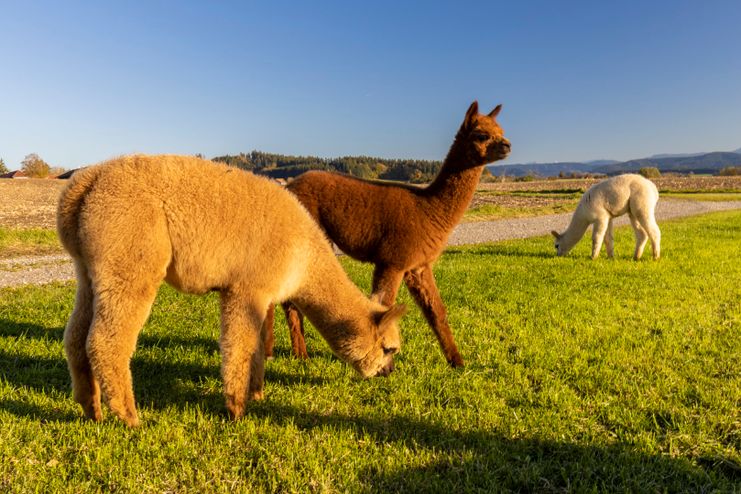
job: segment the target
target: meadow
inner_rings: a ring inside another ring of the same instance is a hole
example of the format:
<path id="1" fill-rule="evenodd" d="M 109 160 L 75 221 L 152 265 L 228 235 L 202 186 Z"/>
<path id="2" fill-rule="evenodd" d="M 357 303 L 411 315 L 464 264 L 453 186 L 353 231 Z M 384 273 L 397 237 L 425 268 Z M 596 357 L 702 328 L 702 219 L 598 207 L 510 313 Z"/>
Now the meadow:
<path id="1" fill-rule="evenodd" d="M 402 324 L 404 342 L 395 373 L 384 379 L 361 380 L 332 355 L 313 327 L 306 328 L 310 361 L 292 359 L 285 322 L 277 318 L 276 358 L 266 366 L 266 400 L 250 404 L 246 418 L 232 423 L 225 416 L 219 373 L 217 297 L 188 297 L 163 286 L 139 341 L 132 368 L 142 427 L 130 430 L 106 414 L 103 423 L 85 422 L 71 395 L 61 336 L 74 299 L 74 283 L 0 290 L 0 491 L 17 492 L 343 492 L 509 492 L 741 492 L 741 309 L 741 211 L 663 222 L 662 260 L 633 262 L 633 233 L 624 227 L 616 231 L 616 259 L 588 260 L 589 241 L 585 238 L 567 258 L 554 257 L 551 239 L 542 238 L 449 249 L 436 265 L 436 275 L 466 367 L 458 371 L 448 368 L 424 318 L 403 289 L 399 299 L 411 307 Z M 371 277 L 368 266 L 342 259 L 352 278 L 367 291 Z"/>

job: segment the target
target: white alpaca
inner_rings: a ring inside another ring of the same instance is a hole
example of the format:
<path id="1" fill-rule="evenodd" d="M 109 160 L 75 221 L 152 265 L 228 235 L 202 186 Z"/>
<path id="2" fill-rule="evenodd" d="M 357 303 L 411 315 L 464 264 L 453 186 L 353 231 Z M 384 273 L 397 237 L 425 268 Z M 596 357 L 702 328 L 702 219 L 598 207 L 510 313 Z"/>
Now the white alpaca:
<path id="1" fill-rule="evenodd" d="M 626 174 L 613 177 L 594 185 L 584 193 L 567 229 L 561 234 L 555 231 L 551 232 L 555 238 L 555 246 L 559 256 L 566 255 L 582 237 L 590 224 L 593 224 L 592 237 L 592 259 L 598 258 L 604 239 L 608 258 L 612 258 L 614 254 L 613 219 L 627 213 L 635 232 L 636 240 L 634 259 L 638 260 L 642 255 L 648 239 L 650 238 L 654 259 L 660 258 L 660 231 L 655 219 L 655 208 L 659 197 L 657 188 L 651 181 L 640 175 Z"/>

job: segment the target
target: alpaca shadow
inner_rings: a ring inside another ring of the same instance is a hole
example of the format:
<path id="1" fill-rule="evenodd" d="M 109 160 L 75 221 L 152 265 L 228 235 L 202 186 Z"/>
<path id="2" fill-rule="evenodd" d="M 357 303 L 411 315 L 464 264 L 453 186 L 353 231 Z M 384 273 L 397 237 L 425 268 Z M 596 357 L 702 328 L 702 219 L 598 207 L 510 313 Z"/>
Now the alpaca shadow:
<path id="1" fill-rule="evenodd" d="M 186 337 L 165 335 L 167 336 L 159 336 L 152 335 L 142 332 L 137 339 L 137 348 L 148 348 L 187 347 L 187 348 L 200 347 L 204 351 L 208 353 L 212 353 L 220 351 L 217 339 L 203 336 L 194 336 Z"/>
<path id="2" fill-rule="evenodd" d="M 218 415 L 225 414 L 221 386 L 203 386 L 204 379 L 221 382 L 219 365 L 207 365 L 191 362 L 155 361 L 135 352 L 131 366 L 134 384 L 134 391 L 138 405 L 158 410 L 173 407 L 182 408 L 187 404 L 200 404 L 208 411 Z M 31 357 L 0 347 L 0 373 L 6 381 L 15 386 L 46 394 L 59 393 L 71 395 L 71 383 L 66 361 L 61 348 L 56 356 L 41 356 Z M 64 328 L 49 328 L 35 324 L 0 320 L 0 337 L 7 336 L 60 343 Z M 275 369 L 267 363 L 265 379 L 267 383 L 275 383 L 286 386 L 305 385 L 317 386 L 327 384 L 325 378 L 291 374 Z M 17 415 L 47 420 L 59 418 L 55 412 L 46 412 L 40 407 L 17 400 L 0 400 L 0 408 Z M 152 346 L 166 350 L 168 346 L 179 347 L 195 343 L 218 352 L 218 344 L 206 338 L 142 338 L 142 347 Z M 280 352 L 290 355 L 287 349 Z"/>
<path id="3" fill-rule="evenodd" d="M 0 319 L 0 337 L 4 337 L 27 338 L 37 340 L 62 341 L 63 337 L 64 327 L 51 327 L 42 326 L 37 324 L 14 321 L 7 319 Z"/>
<path id="4" fill-rule="evenodd" d="M 66 411 L 60 411 L 55 408 L 46 408 L 33 404 L 19 400 L 9 399 L 4 399 L 0 401 L 0 409 L 20 417 L 25 417 L 43 423 L 52 423 L 73 422 L 82 420 L 82 415 Z"/>
<path id="5" fill-rule="evenodd" d="M 358 437 L 371 435 L 377 443 L 402 445 L 411 450 L 446 451 L 451 458 L 418 467 L 393 469 L 372 467 L 360 473 L 360 479 L 365 485 L 364 492 L 447 492 L 470 491 L 497 492 L 501 491 L 556 492 L 577 490 L 642 491 L 652 485 L 658 490 L 699 492 L 710 490 L 720 482 L 734 483 L 740 479 L 738 467 L 730 458 L 697 459 L 698 467 L 683 458 L 675 459 L 666 456 L 641 453 L 629 445 L 620 443 L 603 446 L 586 445 L 530 438 L 515 439 L 490 431 L 459 431 L 435 424 L 398 416 L 370 418 L 341 415 L 320 415 L 269 402 L 254 403 L 247 411 L 248 416 L 264 419 L 282 426 L 289 424 L 303 430 L 348 430 Z M 664 479 L 665 485 L 656 485 L 656 479 Z"/>

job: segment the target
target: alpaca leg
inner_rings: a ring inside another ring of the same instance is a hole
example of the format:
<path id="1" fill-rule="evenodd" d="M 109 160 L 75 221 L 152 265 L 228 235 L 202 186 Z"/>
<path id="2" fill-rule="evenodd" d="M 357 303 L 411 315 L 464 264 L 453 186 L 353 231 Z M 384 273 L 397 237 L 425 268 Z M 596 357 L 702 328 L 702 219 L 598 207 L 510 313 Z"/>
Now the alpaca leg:
<path id="1" fill-rule="evenodd" d="M 263 335 L 263 343 L 266 359 L 273 359 L 274 341 L 274 328 L 275 308 L 274 304 L 270 304 L 267 310 L 266 317 L 264 321 L 262 329 Z"/>
<path id="2" fill-rule="evenodd" d="M 64 336 L 64 346 L 71 378 L 74 398 L 82 407 L 86 417 L 98 421 L 102 420 L 101 405 L 101 397 L 99 385 L 94 378 L 86 349 L 86 343 L 93 317 L 93 294 L 86 268 L 81 260 L 75 260 L 75 266 L 77 278 L 77 291 L 74 309 L 65 329 Z"/>
<path id="3" fill-rule="evenodd" d="M 404 276 L 403 271 L 392 268 L 376 265 L 373 275 L 372 291 L 373 295 L 380 296 L 380 303 L 388 307 L 392 306 L 395 303 L 400 285 Z"/>
<path id="4" fill-rule="evenodd" d="M 660 245 L 661 235 L 660 230 L 654 216 L 653 210 L 644 215 L 640 215 L 638 219 L 641 225 L 647 233 L 652 245 L 653 258 L 656 260 L 660 258 Z"/>
<path id="5" fill-rule="evenodd" d="M 426 265 L 407 272 L 404 279 L 409 290 L 434 332 L 449 364 L 454 367 L 461 367 L 465 364 L 459 353 L 447 320 L 446 310 L 435 282 L 431 266 Z"/>
<path id="6" fill-rule="evenodd" d="M 599 255 L 606 232 L 608 228 L 609 222 L 609 218 L 600 218 L 593 224 L 592 239 L 592 253 L 591 258 L 596 259 Z"/>
<path id="7" fill-rule="evenodd" d="M 290 302 L 284 302 L 282 306 L 284 310 L 291 337 L 292 350 L 294 357 L 301 359 L 308 359 L 308 355 L 305 342 L 304 331 L 304 325 L 303 316 L 297 307 Z"/>
<path id="8" fill-rule="evenodd" d="M 86 346 L 93 373 L 99 383 L 111 412 L 130 426 L 138 426 L 138 420 L 133 391 L 130 363 L 136 344 L 137 336 L 148 316 L 160 282 L 149 280 L 124 281 L 116 280 L 103 288 L 94 285 L 95 292 L 94 315 Z"/>
<path id="9" fill-rule="evenodd" d="M 607 228 L 605 236 L 605 243 L 607 255 L 610 259 L 614 257 L 614 247 L 613 224 L 613 217 L 608 222 Z"/>
<path id="10" fill-rule="evenodd" d="M 636 239 L 636 244 L 634 254 L 634 260 L 639 260 L 643 253 L 646 244 L 648 240 L 648 235 L 641 225 L 637 218 L 632 214 L 630 214 L 630 219 L 632 227 L 633 227 Z"/>
<path id="11" fill-rule="evenodd" d="M 222 355 L 222 375 L 226 405 L 230 418 L 235 419 L 242 417 L 247 400 L 262 398 L 264 373 L 264 351 L 261 330 L 267 309 L 267 303 L 263 306 L 254 300 L 230 291 L 224 291 L 221 295 L 221 328 L 220 347 Z"/>

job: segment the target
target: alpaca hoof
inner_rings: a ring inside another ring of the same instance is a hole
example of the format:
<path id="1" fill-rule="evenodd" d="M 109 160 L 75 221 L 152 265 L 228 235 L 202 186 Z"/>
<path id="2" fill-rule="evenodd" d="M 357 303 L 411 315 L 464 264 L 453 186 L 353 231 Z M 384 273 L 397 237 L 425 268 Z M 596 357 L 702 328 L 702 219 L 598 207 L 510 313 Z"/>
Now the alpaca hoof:
<path id="1" fill-rule="evenodd" d="M 448 359 L 448 361 L 451 367 L 456 368 L 461 368 L 465 365 L 463 360 L 460 355 L 457 354 Z"/>
<path id="2" fill-rule="evenodd" d="M 227 396 L 226 401 L 226 406 L 228 415 L 230 420 L 237 420 L 241 418 L 244 414 L 244 402 L 240 400 L 237 400 L 233 397 Z"/>
<path id="3" fill-rule="evenodd" d="M 102 421 L 102 412 L 99 404 L 96 405 L 91 403 L 91 404 L 83 406 L 84 414 L 86 418 L 96 422 Z"/>
<path id="4" fill-rule="evenodd" d="M 131 428 L 137 428 L 140 424 L 138 417 L 136 412 L 129 412 L 124 414 L 120 414 L 116 413 L 116 416 L 122 420 L 127 426 Z"/>

